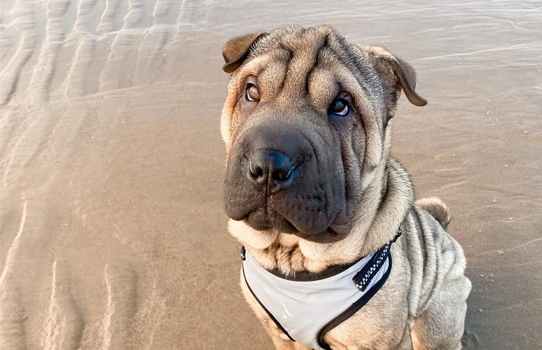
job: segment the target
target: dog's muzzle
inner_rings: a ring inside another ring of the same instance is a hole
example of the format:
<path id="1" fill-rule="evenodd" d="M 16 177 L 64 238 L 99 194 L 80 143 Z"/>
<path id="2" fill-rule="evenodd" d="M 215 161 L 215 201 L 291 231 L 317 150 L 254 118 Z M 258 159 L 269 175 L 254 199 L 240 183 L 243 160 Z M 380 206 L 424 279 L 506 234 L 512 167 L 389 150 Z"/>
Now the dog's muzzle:
<path id="1" fill-rule="evenodd" d="M 341 190 L 341 181 L 331 180 L 337 170 L 331 159 L 336 156 L 314 146 L 322 140 L 312 140 L 298 128 L 282 123 L 261 123 L 240 132 L 229 155 L 224 186 L 224 204 L 227 215 L 234 220 L 243 220 L 254 229 L 262 231 L 273 228 L 285 233 L 295 233 L 302 236 L 312 236 L 323 233 L 327 234 L 334 233 L 330 227 L 339 213 L 341 200 L 344 199 L 344 185 Z"/>

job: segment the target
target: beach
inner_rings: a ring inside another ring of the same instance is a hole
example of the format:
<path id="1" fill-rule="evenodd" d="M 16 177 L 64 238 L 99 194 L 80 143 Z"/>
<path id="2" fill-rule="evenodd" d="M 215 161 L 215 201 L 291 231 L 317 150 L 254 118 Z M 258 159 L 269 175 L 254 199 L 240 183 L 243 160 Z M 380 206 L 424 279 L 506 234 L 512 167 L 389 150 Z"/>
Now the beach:
<path id="1" fill-rule="evenodd" d="M 468 349 L 542 349 L 542 88 L 542 8 L 534 1 L 498 2 L 427 1 L 323 2 L 172 0 L 0 0 L 0 350 L 47 349 L 273 349 L 271 341 L 243 298 L 239 286 L 240 244 L 228 234 L 222 206 L 225 149 L 220 134 L 220 115 L 229 77 L 222 70 L 221 48 L 232 36 L 289 25 L 334 25 L 350 42 L 384 46 L 417 69 L 416 91 L 430 102 L 426 107 L 414 107 L 402 96 L 394 120 L 392 152 L 411 174 L 417 197 L 440 196 L 450 208 L 453 216 L 448 231 L 464 248 L 473 289 L 469 298 L 464 345 Z"/>

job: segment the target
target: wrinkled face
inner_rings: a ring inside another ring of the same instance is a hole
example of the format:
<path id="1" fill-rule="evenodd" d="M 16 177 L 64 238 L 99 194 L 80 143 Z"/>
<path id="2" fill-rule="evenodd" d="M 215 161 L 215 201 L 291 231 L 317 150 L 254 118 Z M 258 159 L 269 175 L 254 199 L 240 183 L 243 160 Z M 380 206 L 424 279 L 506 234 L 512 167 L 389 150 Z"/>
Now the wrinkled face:
<path id="1" fill-rule="evenodd" d="M 242 220 L 258 231 L 274 230 L 284 233 L 291 233 L 312 241 L 323 242 L 337 241 L 345 237 L 350 230 L 352 213 L 363 192 L 363 178 L 368 177 L 381 160 L 383 138 L 386 120 L 385 92 L 377 71 L 368 54 L 359 47 L 347 44 L 344 39 L 327 27 L 306 30 L 298 28 L 293 32 L 274 32 L 253 45 L 243 65 L 235 71 L 230 82 L 229 93 L 223 112 L 222 133 L 227 145 L 227 165 L 224 186 L 224 204 L 227 215 L 234 220 Z"/>

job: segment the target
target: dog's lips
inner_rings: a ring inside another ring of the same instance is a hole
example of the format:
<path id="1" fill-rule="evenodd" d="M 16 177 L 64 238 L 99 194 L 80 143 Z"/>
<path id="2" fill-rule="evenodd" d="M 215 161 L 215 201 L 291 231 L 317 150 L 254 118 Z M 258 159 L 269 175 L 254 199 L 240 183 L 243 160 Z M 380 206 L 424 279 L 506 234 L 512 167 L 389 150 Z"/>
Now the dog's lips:
<path id="1" fill-rule="evenodd" d="M 249 226 L 258 231 L 268 231 L 269 229 L 273 229 L 281 233 L 288 234 L 293 234 L 305 240 L 318 243 L 330 243 L 339 241 L 345 238 L 348 232 L 343 232 L 340 225 L 331 225 L 324 230 L 318 233 L 314 233 L 304 232 L 300 230 L 293 224 L 282 216 L 279 215 L 269 218 L 263 211 L 257 210 L 250 213 L 244 218 L 242 220 Z"/>
<path id="2" fill-rule="evenodd" d="M 330 227 L 327 228 L 327 229 L 317 234 L 308 234 L 297 231 L 296 235 L 305 240 L 317 243 L 331 243 L 340 241 L 346 237 L 347 233 L 339 232 Z"/>
<path id="3" fill-rule="evenodd" d="M 251 227 L 256 230 L 261 231 L 266 231 L 272 228 L 284 233 L 294 233 L 298 231 L 295 226 L 283 217 L 279 215 L 270 216 L 263 208 L 259 208 L 259 209 L 251 212 L 245 216 L 242 220 Z"/>

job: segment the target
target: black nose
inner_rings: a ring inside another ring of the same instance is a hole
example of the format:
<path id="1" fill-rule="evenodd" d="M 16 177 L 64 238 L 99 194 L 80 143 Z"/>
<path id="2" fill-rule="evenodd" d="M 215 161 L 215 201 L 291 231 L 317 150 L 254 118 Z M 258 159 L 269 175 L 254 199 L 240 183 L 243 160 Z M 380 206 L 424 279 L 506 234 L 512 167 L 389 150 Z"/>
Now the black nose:
<path id="1" fill-rule="evenodd" d="M 260 188 L 281 188 L 289 184 L 292 181 L 288 181 L 293 177 L 294 167 L 293 161 L 286 155 L 280 152 L 273 150 L 256 150 L 249 159 L 248 166 L 248 178 Z"/>

